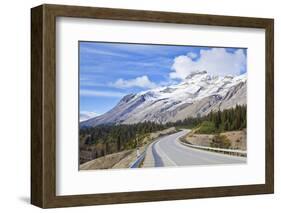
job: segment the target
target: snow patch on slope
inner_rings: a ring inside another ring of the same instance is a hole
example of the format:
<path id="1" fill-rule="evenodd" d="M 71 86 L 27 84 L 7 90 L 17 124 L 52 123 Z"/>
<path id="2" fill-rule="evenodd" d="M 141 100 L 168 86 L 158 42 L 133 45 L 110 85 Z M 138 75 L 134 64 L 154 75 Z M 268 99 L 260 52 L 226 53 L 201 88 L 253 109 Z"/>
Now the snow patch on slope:
<path id="1" fill-rule="evenodd" d="M 239 76 L 213 76 L 208 74 L 207 71 L 199 71 L 190 74 L 180 84 L 156 88 L 138 93 L 139 94 L 130 94 L 122 98 L 118 104 L 110 111 L 102 115 L 81 123 L 82 126 L 93 126 L 108 123 L 135 123 L 147 121 L 150 121 L 162 123 L 170 122 L 209 113 L 211 110 L 215 110 L 233 107 L 237 104 L 246 104 L 247 73 Z"/>

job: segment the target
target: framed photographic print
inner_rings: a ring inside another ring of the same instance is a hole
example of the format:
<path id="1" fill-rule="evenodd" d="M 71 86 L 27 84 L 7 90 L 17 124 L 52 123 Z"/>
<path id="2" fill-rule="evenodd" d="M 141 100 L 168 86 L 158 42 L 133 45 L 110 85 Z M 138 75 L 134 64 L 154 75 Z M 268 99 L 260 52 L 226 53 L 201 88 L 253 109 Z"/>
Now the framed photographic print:
<path id="1" fill-rule="evenodd" d="M 32 123 L 31 160 L 31 204 L 44 208 L 169 200 L 274 193 L 274 23 L 272 19 L 207 15 L 70 6 L 60 5 L 42 5 L 31 9 L 31 96 Z"/>

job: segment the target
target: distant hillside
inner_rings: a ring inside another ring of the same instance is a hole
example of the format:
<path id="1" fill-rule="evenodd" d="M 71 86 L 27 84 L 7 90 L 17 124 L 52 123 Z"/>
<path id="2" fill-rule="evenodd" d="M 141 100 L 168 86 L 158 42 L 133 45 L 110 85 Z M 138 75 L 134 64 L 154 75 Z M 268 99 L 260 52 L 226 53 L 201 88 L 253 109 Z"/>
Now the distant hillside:
<path id="1" fill-rule="evenodd" d="M 184 81 L 177 85 L 170 86 L 153 89 L 136 94 L 130 94 L 122 98 L 118 104 L 111 110 L 104 114 L 80 123 L 80 127 L 87 126 L 96 126 L 102 124 L 130 124 L 143 122 L 147 121 L 159 123 L 175 122 L 190 117 L 198 117 L 206 115 L 212 111 L 222 110 L 234 107 L 237 105 L 246 105 L 247 79 L 246 74 L 234 77 L 230 76 L 220 77 L 222 76 L 211 76 L 205 71 L 201 71 L 190 74 Z"/>

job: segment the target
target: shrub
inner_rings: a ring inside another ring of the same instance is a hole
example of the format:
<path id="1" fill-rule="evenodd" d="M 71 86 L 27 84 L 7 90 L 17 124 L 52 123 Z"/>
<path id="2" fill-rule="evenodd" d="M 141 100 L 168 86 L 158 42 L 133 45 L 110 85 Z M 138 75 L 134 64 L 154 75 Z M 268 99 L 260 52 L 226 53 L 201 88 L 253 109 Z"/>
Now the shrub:
<path id="1" fill-rule="evenodd" d="M 224 135 L 223 135 L 218 134 L 214 136 L 211 143 L 211 147 L 219 148 L 223 148 L 227 149 L 230 148 L 231 144 L 229 139 Z"/>
<path id="2" fill-rule="evenodd" d="M 204 121 L 196 131 L 196 133 L 203 134 L 211 134 L 216 132 L 216 128 L 214 123 L 210 121 Z"/>

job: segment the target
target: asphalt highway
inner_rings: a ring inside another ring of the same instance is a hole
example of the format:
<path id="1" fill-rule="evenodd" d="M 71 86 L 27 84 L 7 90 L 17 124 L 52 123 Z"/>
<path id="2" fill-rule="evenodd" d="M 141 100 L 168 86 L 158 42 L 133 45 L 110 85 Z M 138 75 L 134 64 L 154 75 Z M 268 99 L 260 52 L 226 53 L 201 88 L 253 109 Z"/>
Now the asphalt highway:
<path id="1" fill-rule="evenodd" d="M 246 163 L 246 158 L 244 157 L 230 156 L 230 155 L 201 150 L 189 147 L 183 144 L 179 141 L 179 137 L 180 137 L 188 133 L 189 130 L 182 130 L 182 131 L 163 137 L 153 143 L 148 147 L 145 158 L 144 162 L 143 167 L 156 167 L 177 166 L 200 165 L 230 164 L 237 164 Z"/>

